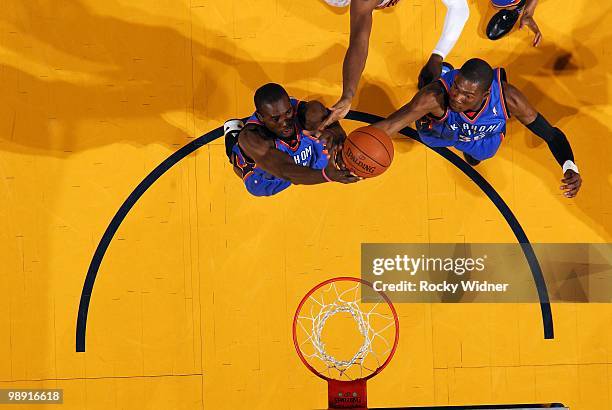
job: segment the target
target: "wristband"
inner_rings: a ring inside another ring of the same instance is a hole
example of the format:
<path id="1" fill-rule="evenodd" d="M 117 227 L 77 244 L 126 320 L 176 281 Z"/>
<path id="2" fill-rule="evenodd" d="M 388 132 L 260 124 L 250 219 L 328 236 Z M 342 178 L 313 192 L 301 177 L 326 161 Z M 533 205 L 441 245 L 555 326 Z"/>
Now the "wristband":
<path id="1" fill-rule="evenodd" d="M 322 175 L 324 179 L 328 182 L 335 182 L 327 176 L 325 172 L 325 168 L 321 169 Z"/>
<path id="2" fill-rule="evenodd" d="M 562 170 L 563 168 L 563 174 L 565 174 L 567 170 L 573 170 L 574 172 L 579 174 L 579 171 L 577 166 L 574 162 L 570 160 L 566 160 L 563 165 Z"/>

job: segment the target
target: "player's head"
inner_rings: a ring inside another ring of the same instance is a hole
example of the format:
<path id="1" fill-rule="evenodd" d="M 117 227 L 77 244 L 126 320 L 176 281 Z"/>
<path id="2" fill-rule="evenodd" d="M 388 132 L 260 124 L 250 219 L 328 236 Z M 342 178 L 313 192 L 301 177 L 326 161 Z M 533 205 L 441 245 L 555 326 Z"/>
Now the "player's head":
<path id="1" fill-rule="evenodd" d="M 493 79 L 493 70 L 489 64 L 483 60 L 476 58 L 468 60 L 462 67 L 457 75 L 449 92 L 449 102 L 451 110 L 458 112 L 473 110 L 477 110 L 488 95 Z"/>
<path id="2" fill-rule="evenodd" d="M 267 83 L 255 91 L 254 101 L 256 108 L 256 113 L 257 117 L 264 125 L 268 129 L 277 136 L 288 138 L 294 136 L 295 132 L 295 113 L 288 94 L 283 87 L 278 84 L 272 83 Z"/>

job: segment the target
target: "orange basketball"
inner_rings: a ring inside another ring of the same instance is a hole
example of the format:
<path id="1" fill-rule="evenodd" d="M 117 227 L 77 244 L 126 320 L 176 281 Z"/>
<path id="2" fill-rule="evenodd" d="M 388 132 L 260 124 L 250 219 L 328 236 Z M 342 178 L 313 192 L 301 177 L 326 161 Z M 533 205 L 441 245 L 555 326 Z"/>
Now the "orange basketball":
<path id="1" fill-rule="evenodd" d="M 347 168 L 356 175 L 365 178 L 374 177 L 383 173 L 391 165 L 394 154 L 394 148 L 390 137 L 383 131 L 372 126 L 367 126 L 356 129 L 347 136 L 342 151 L 342 158 Z"/>

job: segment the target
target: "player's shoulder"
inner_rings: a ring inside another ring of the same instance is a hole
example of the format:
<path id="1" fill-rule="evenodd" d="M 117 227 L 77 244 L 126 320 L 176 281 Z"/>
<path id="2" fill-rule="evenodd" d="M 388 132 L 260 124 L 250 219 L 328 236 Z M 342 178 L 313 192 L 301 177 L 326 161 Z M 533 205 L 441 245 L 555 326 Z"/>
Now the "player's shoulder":
<path id="1" fill-rule="evenodd" d="M 238 142 L 241 148 L 245 150 L 249 153 L 260 154 L 264 154 L 270 148 L 274 147 L 273 139 L 270 138 L 263 125 L 253 123 L 249 123 L 242 129 L 238 137 Z"/>
<path id="2" fill-rule="evenodd" d="M 501 81 L 501 87 L 504 94 L 505 100 L 509 107 L 513 107 L 522 102 L 525 98 L 521 91 L 513 85 L 505 81 Z"/>

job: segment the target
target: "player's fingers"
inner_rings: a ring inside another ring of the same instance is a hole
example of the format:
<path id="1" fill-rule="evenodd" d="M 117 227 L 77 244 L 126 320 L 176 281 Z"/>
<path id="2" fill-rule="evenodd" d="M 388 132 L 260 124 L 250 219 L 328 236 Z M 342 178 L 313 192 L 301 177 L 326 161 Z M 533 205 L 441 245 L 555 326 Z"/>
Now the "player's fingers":
<path id="1" fill-rule="evenodd" d="M 576 180 L 561 186 L 561 189 L 567 192 L 564 193 L 566 194 L 570 192 L 576 191 L 580 188 L 581 184 L 581 181 L 577 180 Z"/>
<path id="2" fill-rule="evenodd" d="M 343 171 L 347 171 L 348 169 L 345 164 L 341 154 L 341 150 L 339 150 L 335 158 L 335 163 L 337 168 L 343 170 Z"/>
<path id="3" fill-rule="evenodd" d="M 561 188 L 559 189 L 564 190 L 568 190 L 572 188 L 573 184 L 571 181 L 562 181 L 565 183 L 559 187 Z"/>
<path id="4" fill-rule="evenodd" d="M 568 198 L 572 198 L 576 196 L 578 192 L 579 188 L 576 188 L 565 192 L 564 195 L 564 196 Z"/>
<path id="5" fill-rule="evenodd" d="M 537 35 L 540 31 L 538 26 L 534 19 L 532 18 L 528 18 L 530 19 L 526 19 L 525 23 L 530 30 Z"/>
<path id="6" fill-rule="evenodd" d="M 330 148 L 332 149 L 328 149 L 329 155 L 330 155 L 330 159 L 334 165 L 338 168 L 337 165 L 338 151 L 337 146 L 334 146 Z"/>
<path id="7" fill-rule="evenodd" d="M 533 44 L 534 47 L 538 47 L 540 44 L 542 39 L 542 35 L 539 31 L 538 33 L 536 33 Z"/>
<path id="8" fill-rule="evenodd" d="M 570 191 L 570 195 L 573 197 L 575 197 L 577 194 L 580 188 L 581 187 L 576 187 L 576 188 Z"/>
<path id="9" fill-rule="evenodd" d="M 332 113 L 322 122 L 318 129 L 318 131 L 322 131 L 324 129 L 329 125 L 334 122 L 335 122 L 335 119 L 333 117 L 333 113 Z"/>
<path id="10" fill-rule="evenodd" d="M 319 128 L 319 130 L 321 130 L 327 127 L 338 120 L 342 115 L 341 110 L 338 108 L 331 107 L 333 108 L 330 108 L 331 113 L 329 115 L 322 123 Z"/>
<path id="11" fill-rule="evenodd" d="M 353 183 L 357 182 L 361 180 L 361 178 L 356 176 L 349 173 L 346 173 L 348 174 L 344 176 L 342 180 L 343 183 Z"/>
<path id="12" fill-rule="evenodd" d="M 563 178 L 561 181 L 564 183 L 572 183 L 572 182 L 580 180 L 579 174 L 578 174 L 573 173 L 568 176 Z"/>

